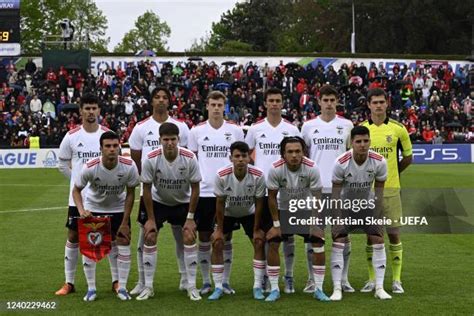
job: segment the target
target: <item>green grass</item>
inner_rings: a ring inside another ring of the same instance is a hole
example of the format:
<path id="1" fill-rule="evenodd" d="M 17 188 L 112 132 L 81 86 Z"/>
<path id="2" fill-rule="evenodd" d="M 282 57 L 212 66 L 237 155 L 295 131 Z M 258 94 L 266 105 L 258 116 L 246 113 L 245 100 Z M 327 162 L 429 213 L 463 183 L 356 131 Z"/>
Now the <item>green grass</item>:
<path id="1" fill-rule="evenodd" d="M 161 232 L 158 243 L 158 265 L 155 277 L 155 297 L 147 301 L 120 302 L 110 291 L 110 274 L 107 260 L 100 262 L 97 271 L 98 301 L 91 303 L 81 301 L 87 287 L 80 265 L 76 277 L 77 293 L 66 297 L 55 297 L 53 293 L 63 282 L 63 257 L 66 234 L 65 224 L 67 208 L 68 183 L 57 170 L 39 169 L 24 170 L 0 170 L 0 305 L 0 314 L 4 312 L 5 301 L 58 301 L 57 313 L 106 314 L 198 314 L 293 314 L 297 315 L 321 313 L 326 314 L 472 314 L 474 310 L 473 247 L 474 235 L 422 234 L 403 234 L 404 250 L 403 283 L 406 291 L 405 295 L 395 295 L 392 301 L 378 301 L 368 294 L 346 294 L 342 302 L 324 304 L 316 301 L 309 295 L 301 292 L 307 274 L 302 240 L 297 237 L 297 247 L 295 277 L 297 293 L 292 295 L 282 294 L 281 300 L 274 304 L 254 301 L 251 297 L 251 289 L 253 282 L 251 245 L 241 231 L 234 233 L 234 262 L 231 282 L 237 293 L 234 297 L 226 296 L 218 302 L 191 302 L 184 293 L 177 290 L 179 278 L 174 251 L 174 243 L 168 226 Z M 474 189 L 474 165 L 413 165 L 403 174 L 402 179 L 404 187 L 421 188 L 449 187 Z M 357 289 L 361 288 L 367 277 L 365 258 L 365 237 L 354 234 L 350 270 L 350 281 Z M 136 260 L 133 256 L 129 287 L 137 280 Z M 327 268 L 325 290 L 329 295 L 333 289 L 330 274 Z M 388 263 L 385 286 L 390 289 L 391 269 Z M 137 226 L 133 223 L 134 240 L 132 253 L 135 253 Z M 472 203 L 469 209 L 473 216 Z M 330 244 L 326 248 L 330 254 Z"/>

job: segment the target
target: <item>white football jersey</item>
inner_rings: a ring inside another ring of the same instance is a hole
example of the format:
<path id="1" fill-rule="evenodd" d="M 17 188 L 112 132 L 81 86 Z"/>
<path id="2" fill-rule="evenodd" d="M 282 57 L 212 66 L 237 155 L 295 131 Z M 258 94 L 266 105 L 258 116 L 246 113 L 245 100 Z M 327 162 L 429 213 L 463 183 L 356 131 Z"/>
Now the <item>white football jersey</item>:
<path id="1" fill-rule="evenodd" d="M 75 206 L 72 196 L 72 192 L 76 178 L 79 177 L 83 167 L 86 162 L 91 159 L 96 158 L 101 156 L 100 143 L 100 138 L 103 133 L 110 130 L 104 126 L 100 126 L 96 132 L 90 133 L 86 132 L 82 126 L 78 126 L 67 133 L 60 144 L 59 155 L 59 159 L 71 161 L 71 176 L 70 183 L 69 206 Z"/>
<path id="2" fill-rule="evenodd" d="M 218 170 L 215 180 L 214 192 L 216 197 L 226 197 L 224 216 L 241 217 L 250 215 L 255 213 L 255 199 L 265 196 L 266 186 L 263 171 L 253 166 L 248 166 L 246 176 L 240 182 L 236 177 L 234 173 L 234 166 L 231 165 Z"/>
<path id="3" fill-rule="evenodd" d="M 158 122 L 151 116 L 137 123 L 132 132 L 128 141 L 131 150 L 141 151 L 142 153 L 141 159 L 142 163 L 150 152 L 160 147 L 159 130 L 161 123 Z M 179 145 L 183 147 L 187 146 L 189 134 L 189 127 L 184 123 L 176 120 L 170 116 L 168 116 L 167 122 L 177 125 L 179 129 Z M 141 185 L 140 190 L 140 195 L 143 196 L 143 189 Z"/>
<path id="4" fill-rule="evenodd" d="M 272 163 L 281 158 L 280 151 L 280 144 L 284 137 L 291 136 L 300 136 L 300 133 L 297 127 L 296 127 L 286 120 L 282 119 L 278 126 L 274 127 L 265 119 L 252 125 L 249 129 L 245 138 L 245 142 L 249 145 L 250 149 L 255 149 L 255 166 L 263 170 L 264 174 L 267 175 L 272 165 Z"/>
<path id="5" fill-rule="evenodd" d="M 131 150 L 142 151 L 142 161 L 144 161 L 147 154 L 152 151 L 160 147 L 159 133 L 159 129 L 162 124 L 154 120 L 151 116 L 137 123 L 132 132 L 129 139 L 129 145 Z M 166 122 L 172 123 L 178 126 L 179 130 L 179 145 L 183 147 L 187 146 L 189 134 L 189 130 L 188 126 L 184 123 L 176 120 L 169 116 Z"/>
<path id="6" fill-rule="evenodd" d="M 111 170 L 107 169 L 103 164 L 101 158 L 96 158 L 87 162 L 83 168 L 80 176 L 75 181 L 76 187 L 85 190 L 84 208 L 93 212 L 106 213 L 119 213 L 124 211 L 127 187 L 136 187 L 139 183 L 139 176 L 137 167 L 133 160 L 119 156 L 117 166 Z M 83 188 L 90 184 L 86 189 Z"/>
<path id="7" fill-rule="evenodd" d="M 149 183 L 153 184 L 152 189 L 152 196 L 153 200 L 165 205 L 172 206 L 180 204 L 189 203 L 191 191 L 190 184 L 200 182 L 201 176 L 197 160 L 193 152 L 184 148 L 178 147 L 179 153 L 174 162 L 170 162 L 165 158 L 161 145 L 160 148 L 149 153 L 143 163 L 141 177 L 142 183 Z"/>
<path id="8" fill-rule="evenodd" d="M 373 196 L 373 193 L 370 193 L 374 180 L 382 182 L 387 180 L 387 163 L 384 157 L 374 151 L 370 150 L 367 159 L 362 165 L 358 165 L 353 158 L 353 151 L 352 149 L 338 157 L 334 165 L 332 181 L 335 183 L 342 183 L 343 187 L 341 194 L 341 198 L 354 199 L 356 198 L 361 199 L 367 199 Z"/>
<path id="9" fill-rule="evenodd" d="M 323 187 L 323 193 L 330 193 L 332 185 L 332 174 L 334 163 L 337 157 L 346 152 L 349 145 L 350 137 L 350 133 L 353 127 L 353 122 L 339 116 L 336 116 L 332 121 L 326 122 L 319 117 L 305 122 L 302 127 L 302 136 L 309 150 L 309 158 L 317 163 L 321 173 L 321 180 Z"/>
<path id="10" fill-rule="evenodd" d="M 314 161 L 304 157 L 300 168 L 294 172 L 289 170 L 284 158 L 273 163 L 267 178 L 267 188 L 270 190 L 279 190 L 278 201 L 278 206 L 279 210 L 289 210 L 289 201 L 293 199 L 306 199 L 313 196 L 311 191 L 321 190 L 322 188 L 319 169 L 316 165 Z"/>
<path id="11" fill-rule="evenodd" d="M 205 121 L 191 129 L 189 139 L 188 148 L 197 154 L 200 169 L 202 176 L 202 180 L 200 184 L 200 196 L 205 197 L 214 197 L 214 181 L 217 170 L 229 164 L 230 146 L 234 141 L 244 141 L 244 134 L 242 129 L 235 124 L 225 121 L 220 128 L 216 129 L 211 126 L 209 121 Z"/>

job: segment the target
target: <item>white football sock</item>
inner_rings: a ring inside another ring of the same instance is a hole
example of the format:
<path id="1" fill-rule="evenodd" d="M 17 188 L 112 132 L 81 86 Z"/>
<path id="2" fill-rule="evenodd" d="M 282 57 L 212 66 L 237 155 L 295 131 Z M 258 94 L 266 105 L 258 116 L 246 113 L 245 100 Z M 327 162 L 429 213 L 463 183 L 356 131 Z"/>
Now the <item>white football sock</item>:
<path id="1" fill-rule="evenodd" d="M 65 252 L 64 262 L 65 272 L 65 279 L 67 283 L 74 284 L 75 280 L 75 274 L 76 272 L 79 253 L 79 244 L 77 243 L 72 243 L 68 241 L 66 241 Z"/>
<path id="2" fill-rule="evenodd" d="M 152 246 L 144 245 L 143 250 L 143 257 L 144 279 L 144 283 L 146 287 L 148 287 L 152 288 L 153 286 L 154 274 L 156 269 L 157 257 L 157 247 L 156 245 Z"/>
<path id="3" fill-rule="evenodd" d="M 224 262 L 223 283 L 229 284 L 230 280 L 230 276 L 232 267 L 233 255 L 233 247 L 231 239 L 230 241 L 225 241 L 224 244 L 224 249 L 223 254 Z"/>
<path id="4" fill-rule="evenodd" d="M 188 284 L 189 289 L 197 288 L 196 287 L 196 278 L 198 262 L 198 248 L 196 244 L 192 244 L 194 245 L 184 245 L 184 258 L 186 269 Z"/>
<path id="5" fill-rule="evenodd" d="M 118 250 L 118 255 L 117 260 L 119 280 L 119 284 L 121 288 L 126 289 L 130 269 L 131 261 L 131 250 L 130 245 L 119 245 L 117 246 Z"/>
<path id="6" fill-rule="evenodd" d="M 83 264 L 83 268 L 88 286 L 88 290 L 90 291 L 92 290 L 96 290 L 96 278 L 95 280 L 96 272 L 96 262 L 83 255 L 82 258 Z"/>
<path id="7" fill-rule="evenodd" d="M 211 253 L 211 243 L 209 242 L 199 242 L 199 246 L 198 259 L 201 269 L 203 283 L 206 283 L 211 284 L 210 275 Z"/>

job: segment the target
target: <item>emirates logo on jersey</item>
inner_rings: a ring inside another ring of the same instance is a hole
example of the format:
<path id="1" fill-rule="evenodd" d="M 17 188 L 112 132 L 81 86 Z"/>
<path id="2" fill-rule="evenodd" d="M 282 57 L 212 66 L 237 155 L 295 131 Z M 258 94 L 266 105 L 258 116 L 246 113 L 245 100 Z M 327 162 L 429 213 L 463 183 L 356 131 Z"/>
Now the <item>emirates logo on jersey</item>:
<path id="1" fill-rule="evenodd" d="M 392 140 L 392 135 L 386 135 L 386 141 L 389 143 L 391 143 L 393 139 Z"/>

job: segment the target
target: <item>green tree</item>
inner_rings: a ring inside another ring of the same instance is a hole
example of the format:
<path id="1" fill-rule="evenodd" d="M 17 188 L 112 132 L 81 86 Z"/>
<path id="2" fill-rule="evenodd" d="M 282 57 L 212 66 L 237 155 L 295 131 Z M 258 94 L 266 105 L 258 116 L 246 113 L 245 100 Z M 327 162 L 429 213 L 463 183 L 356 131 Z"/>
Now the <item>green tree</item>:
<path id="1" fill-rule="evenodd" d="M 170 36 L 171 31 L 166 22 L 161 22 L 159 16 L 151 11 L 147 11 L 135 21 L 135 28 L 134 28 L 125 34 L 120 44 L 119 44 L 114 48 L 114 52 L 123 52 L 134 53 L 141 50 L 148 49 L 158 52 L 169 50 L 165 47 L 167 43 L 166 38 Z"/>
<path id="2" fill-rule="evenodd" d="M 22 49 L 24 53 L 37 53 L 41 51 L 41 46 L 44 36 L 61 35 L 61 29 L 58 22 L 66 18 L 70 20 L 75 27 L 74 40 L 85 41 L 88 37 L 90 49 L 95 52 L 107 52 L 107 45 L 110 39 L 105 37 L 107 26 L 107 19 L 97 7 L 94 1 L 90 0 L 58 1 L 60 0 L 44 0 L 40 1 L 20 1 L 21 19 L 21 23 Z M 77 48 L 85 45 L 73 46 Z"/>
<path id="3" fill-rule="evenodd" d="M 240 45 L 234 45 L 238 42 L 250 45 L 252 51 L 275 51 L 278 47 L 278 38 L 286 25 L 289 17 L 287 13 L 291 10 L 291 3 L 287 1 L 277 0 L 257 0 L 237 3 L 235 7 L 222 15 L 220 21 L 212 24 L 211 35 L 207 46 L 210 51 L 224 51 L 225 43 L 229 41 L 234 41 L 227 45 L 228 48 L 236 47 L 242 49 Z"/>
<path id="4" fill-rule="evenodd" d="M 251 0 L 237 3 L 234 8 L 223 14 L 219 22 L 213 23 L 210 37 L 200 42 L 200 47 L 206 51 L 222 51 L 228 41 L 243 43 L 249 45 L 253 51 L 308 52 L 349 52 L 352 29 L 352 1 L 355 5 L 356 52 L 361 53 L 438 54 L 455 54 L 468 55 L 471 50 L 472 26 L 474 14 L 474 7 L 471 1 L 402 0 L 398 1 L 380 0 L 260 0 Z"/>

